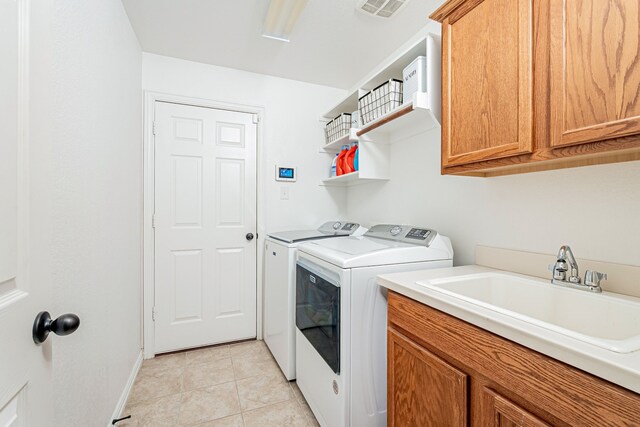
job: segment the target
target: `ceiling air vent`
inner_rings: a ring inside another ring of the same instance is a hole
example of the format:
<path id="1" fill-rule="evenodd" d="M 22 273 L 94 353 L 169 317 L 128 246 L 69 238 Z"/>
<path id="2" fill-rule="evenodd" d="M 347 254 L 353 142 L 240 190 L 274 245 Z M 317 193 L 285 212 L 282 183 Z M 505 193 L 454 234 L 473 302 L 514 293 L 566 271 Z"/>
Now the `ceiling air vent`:
<path id="1" fill-rule="evenodd" d="M 358 3 L 358 8 L 361 12 L 383 18 L 389 18 L 392 16 L 406 4 L 410 0 L 363 0 Z"/>

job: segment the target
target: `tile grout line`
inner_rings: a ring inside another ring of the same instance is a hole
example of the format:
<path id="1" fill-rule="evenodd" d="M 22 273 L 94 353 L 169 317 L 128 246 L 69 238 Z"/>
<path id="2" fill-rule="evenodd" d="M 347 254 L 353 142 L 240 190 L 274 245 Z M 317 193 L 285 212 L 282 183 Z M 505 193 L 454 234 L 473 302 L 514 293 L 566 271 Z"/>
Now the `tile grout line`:
<path id="1" fill-rule="evenodd" d="M 252 411 L 257 410 L 271 406 L 279 404 L 293 400 L 296 401 L 295 395 L 291 389 L 290 388 L 291 393 L 290 396 L 294 396 L 287 399 L 281 400 L 277 402 L 272 402 L 259 407 L 245 410 L 243 410 L 243 413 Z M 253 378 L 261 377 L 262 378 L 267 378 L 267 377 L 257 375 L 259 376 L 254 376 L 246 378 L 240 379 L 243 380 Z"/>
<path id="2" fill-rule="evenodd" d="M 284 403 L 292 400 L 295 404 L 301 411 L 306 423 L 309 424 L 309 427 L 313 427 L 317 422 L 316 418 L 310 419 L 310 418 L 304 409 L 303 405 L 307 403 L 305 399 L 304 404 L 297 396 L 293 388 L 293 383 L 285 379 L 290 389 L 292 398 L 287 400 L 285 400 L 278 402 L 271 403 L 262 407 L 253 409 L 252 411 L 258 410 L 272 406 Z M 301 395 L 303 399 L 305 397 Z"/>
<path id="3" fill-rule="evenodd" d="M 303 412 L 305 419 L 309 425 L 309 427 L 312 427 L 313 425 L 312 419 L 311 421 L 309 414 L 306 412 L 302 402 L 298 399 L 296 397 L 296 401 L 299 407 Z M 310 411 L 310 406 L 309 409 Z"/>
<path id="4" fill-rule="evenodd" d="M 242 407 L 242 402 L 240 399 L 238 388 L 236 375 L 235 368 L 234 357 L 230 355 L 231 356 L 232 370 L 233 375 L 234 379 L 234 383 L 236 391 L 236 395 L 238 399 L 238 403 L 243 426 L 245 426 L 244 413 L 244 411 Z"/>
<path id="5" fill-rule="evenodd" d="M 312 427 L 318 423 L 318 422 L 313 413 L 313 412 L 308 404 L 308 403 L 300 391 L 300 395 L 304 402 L 298 398 L 294 391 L 294 398 L 298 404 L 299 406 L 304 412 L 305 419 L 306 419 L 308 423 L 309 421 L 310 427 Z M 304 405 L 306 405 L 309 409 L 310 413 L 309 413 L 305 410 Z M 293 390 L 293 382 L 290 382 L 290 385 Z"/>
<path id="6" fill-rule="evenodd" d="M 244 412 L 243 410 L 240 414 L 242 419 L 242 423 L 244 427 L 246 427 L 246 425 L 244 417 Z"/>
<path id="7" fill-rule="evenodd" d="M 244 415 L 248 412 L 252 412 L 262 410 L 274 406 L 293 401 L 300 410 L 302 410 L 301 406 L 300 408 L 301 403 L 296 397 L 295 393 L 294 393 L 290 382 L 287 381 L 292 396 L 290 399 L 284 400 L 277 402 L 273 402 L 260 407 L 247 410 L 243 410 L 242 413 L 243 423 L 245 422 Z M 303 416 L 307 425 L 309 422 L 308 417 L 303 412 Z M 254 377 L 249 377 L 252 378 Z"/>

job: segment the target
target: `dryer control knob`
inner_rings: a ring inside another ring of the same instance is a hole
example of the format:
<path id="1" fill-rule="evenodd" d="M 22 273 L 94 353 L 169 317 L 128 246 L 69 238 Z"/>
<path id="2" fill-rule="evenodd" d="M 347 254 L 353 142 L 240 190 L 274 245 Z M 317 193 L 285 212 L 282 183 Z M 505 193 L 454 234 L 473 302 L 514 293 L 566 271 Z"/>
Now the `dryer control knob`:
<path id="1" fill-rule="evenodd" d="M 403 229 L 399 226 L 395 226 L 390 229 L 390 234 L 393 236 L 397 236 L 402 230 Z"/>
<path id="2" fill-rule="evenodd" d="M 342 225 L 341 222 L 335 222 L 333 225 L 333 229 L 336 230 L 338 230 L 341 226 Z"/>

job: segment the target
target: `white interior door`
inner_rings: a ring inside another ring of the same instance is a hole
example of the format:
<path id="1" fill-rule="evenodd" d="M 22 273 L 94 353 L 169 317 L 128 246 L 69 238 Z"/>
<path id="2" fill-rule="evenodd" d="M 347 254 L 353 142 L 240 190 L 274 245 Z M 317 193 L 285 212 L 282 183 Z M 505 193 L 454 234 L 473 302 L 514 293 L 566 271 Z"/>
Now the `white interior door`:
<path id="1" fill-rule="evenodd" d="M 253 236 L 256 232 L 256 149 L 257 129 L 253 114 L 160 102 L 155 102 L 155 115 L 155 353 L 256 337 L 256 240 Z"/>
<path id="2" fill-rule="evenodd" d="M 27 92 L 26 55 L 28 51 L 26 40 L 28 13 L 27 0 L 0 0 L 0 133 L 0 237 L 0 426 L 38 426 L 51 425 L 53 413 L 50 396 L 51 380 L 51 352 L 50 341 L 38 347 L 32 339 L 31 329 L 36 315 L 47 300 L 47 288 L 41 284 L 36 286 L 28 281 L 28 269 L 37 268 L 27 264 L 28 254 L 29 221 L 28 202 L 28 157 L 26 134 Z"/>

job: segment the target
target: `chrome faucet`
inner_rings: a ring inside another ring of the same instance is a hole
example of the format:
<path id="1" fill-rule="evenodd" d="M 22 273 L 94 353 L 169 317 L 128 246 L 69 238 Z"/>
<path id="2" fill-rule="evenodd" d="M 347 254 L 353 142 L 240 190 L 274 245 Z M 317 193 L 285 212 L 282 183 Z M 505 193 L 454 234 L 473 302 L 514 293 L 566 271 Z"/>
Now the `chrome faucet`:
<path id="1" fill-rule="evenodd" d="M 585 278 L 583 283 L 579 275 L 579 270 L 577 262 L 569 246 L 564 244 L 559 250 L 556 263 L 549 265 L 549 269 L 553 274 L 551 281 L 552 284 L 578 289 L 587 290 L 598 293 L 603 291 L 600 285 L 601 280 L 607 280 L 607 274 L 589 270 L 585 271 Z"/>
<path id="2" fill-rule="evenodd" d="M 555 265 L 553 278 L 556 280 L 566 281 L 578 284 L 580 283 L 579 270 L 577 262 L 569 246 L 563 245 L 559 250 L 557 257 L 557 261 Z"/>

